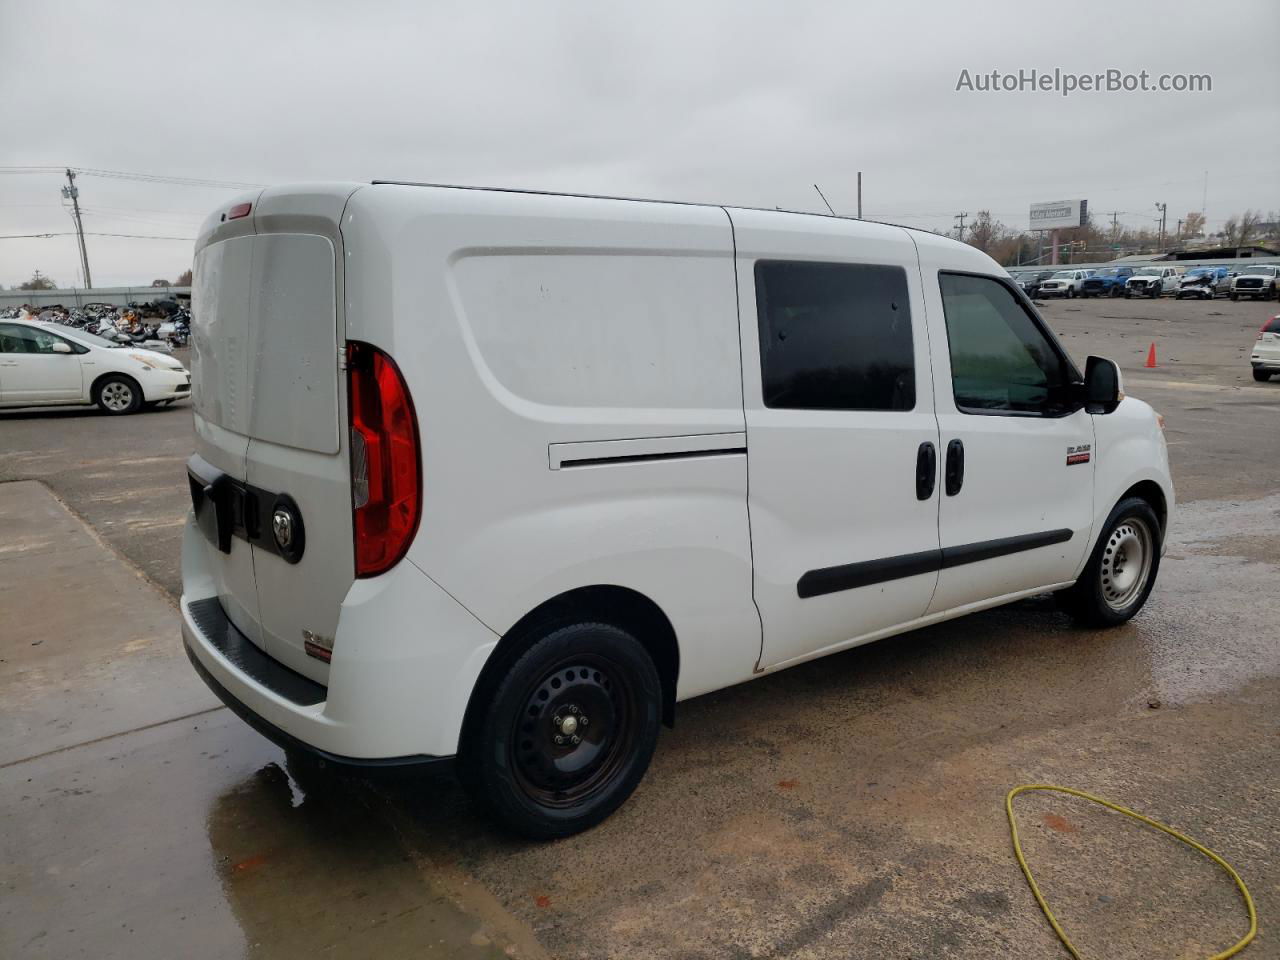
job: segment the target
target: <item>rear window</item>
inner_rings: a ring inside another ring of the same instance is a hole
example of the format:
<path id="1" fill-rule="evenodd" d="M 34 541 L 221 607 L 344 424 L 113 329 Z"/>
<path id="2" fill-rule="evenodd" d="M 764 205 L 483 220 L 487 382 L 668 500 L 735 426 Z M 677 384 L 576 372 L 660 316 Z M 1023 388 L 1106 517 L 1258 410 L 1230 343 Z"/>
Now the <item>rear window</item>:
<path id="1" fill-rule="evenodd" d="M 771 408 L 903 411 L 915 408 L 913 341 L 906 275 L 901 267 L 760 260 L 755 270 L 764 405 Z"/>

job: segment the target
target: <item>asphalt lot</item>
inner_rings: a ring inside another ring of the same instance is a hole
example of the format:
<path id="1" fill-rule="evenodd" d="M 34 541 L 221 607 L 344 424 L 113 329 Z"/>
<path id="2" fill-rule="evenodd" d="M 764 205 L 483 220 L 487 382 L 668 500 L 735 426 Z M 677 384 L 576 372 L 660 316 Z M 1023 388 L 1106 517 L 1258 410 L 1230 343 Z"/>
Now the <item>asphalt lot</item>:
<path id="1" fill-rule="evenodd" d="M 154 720 L 25 752 L 0 763 L 0 817 L 11 826 L 0 845 L 0 956 L 149 956 L 166 943 L 183 956 L 545 956 L 585 958 L 1064 956 L 1011 857 L 1002 800 L 1011 785 L 1035 781 L 1074 785 L 1144 811 L 1216 849 L 1239 869 L 1257 898 L 1263 932 L 1245 956 L 1280 956 L 1272 924 L 1280 912 L 1280 591 L 1280 381 L 1253 383 L 1247 351 L 1274 302 L 1050 301 L 1042 310 L 1074 356 L 1107 355 L 1122 364 L 1126 388 L 1165 414 L 1179 507 L 1160 578 L 1148 607 L 1130 625 L 1107 633 L 1078 630 L 1040 598 L 847 652 L 683 704 L 636 796 L 606 824 L 582 836 L 543 846 L 509 840 L 475 815 L 450 779 L 391 785 L 298 776 L 278 752 L 226 711 L 209 707 L 184 662 L 156 651 L 146 691 L 136 660 L 120 659 L 110 676 L 156 702 Z M 1244 908 L 1216 868 L 1163 837 L 1071 800 L 1028 796 L 1019 805 L 1026 852 L 1065 926 L 1088 957 L 1202 956 L 1231 944 L 1245 929 Z M 0 414 L 0 480 L 39 479 L 117 555 L 145 575 L 161 608 L 179 592 L 178 548 L 187 495 L 183 463 L 192 446 L 189 408 L 182 406 L 119 419 L 84 410 Z M 30 662 L 6 654 L 0 631 L 0 741 L 17 742 L 4 705 L 19 682 L 30 700 L 75 696 L 66 659 Z M 77 584 L 57 602 L 75 605 L 92 631 L 99 584 L 64 571 Z M 17 598 L 0 593 L 0 626 L 19 617 Z M 92 717 L 93 701 L 82 697 L 69 711 Z M 1142 367 L 1153 341 L 1159 366 Z"/>

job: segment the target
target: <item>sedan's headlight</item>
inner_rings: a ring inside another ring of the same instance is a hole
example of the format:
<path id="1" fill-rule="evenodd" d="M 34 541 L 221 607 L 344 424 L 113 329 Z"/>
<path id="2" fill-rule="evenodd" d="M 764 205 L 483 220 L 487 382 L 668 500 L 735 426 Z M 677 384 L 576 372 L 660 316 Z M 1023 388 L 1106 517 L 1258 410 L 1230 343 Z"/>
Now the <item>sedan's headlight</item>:
<path id="1" fill-rule="evenodd" d="M 155 365 L 152 358 L 139 354 L 134 354 L 130 353 L 129 357 L 143 365 L 145 369 L 150 370 L 154 369 Z"/>

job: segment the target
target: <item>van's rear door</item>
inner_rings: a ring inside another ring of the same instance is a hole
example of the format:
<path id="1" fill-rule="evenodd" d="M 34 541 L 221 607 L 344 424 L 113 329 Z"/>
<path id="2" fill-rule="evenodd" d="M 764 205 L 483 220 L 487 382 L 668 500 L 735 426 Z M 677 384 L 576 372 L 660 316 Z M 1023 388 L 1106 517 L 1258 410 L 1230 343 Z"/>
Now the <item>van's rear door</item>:
<path id="1" fill-rule="evenodd" d="M 252 204 L 252 232 L 229 240 L 225 251 L 214 253 L 217 243 L 204 247 L 197 256 L 198 285 L 205 286 L 205 273 L 221 268 L 224 275 L 234 274 L 235 308 L 243 311 L 242 325 L 230 331 L 225 297 L 197 302 L 193 310 L 197 347 L 192 356 L 195 381 L 221 375 L 235 386 L 210 390 L 224 402 L 214 411 L 227 453 L 238 452 L 247 523 L 230 552 L 217 560 L 226 577 L 243 577 L 246 545 L 255 595 L 252 608 L 239 584 L 223 598 L 229 617 L 272 657 L 318 682 L 327 683 L 328 663 L 306 652 L 308 638 L 316 651 L 332 646 L 341 604 L 354 578 L 346 404 L 341 359 L 345 338 L 342 286 L 340 222 L 345 203 L 356 187 L 319 185 L 314 187 L 267 189 Z M 279 509 L 289 514 L 288 542 L 283 547 L 273 519 Z"/>
<path id="2" fill-rule="evenodd" d="M 221 220 L 211 217 L 197 244 L 193 285 L 191 353 L 195 455 L 189 464 L 192 499 L 201 526 L 206 532 L 210 569 L 219 599 L 229 619 L 256 644 L 262 645 L 251 547 L 247 541 L 229 535 L 231 505 L 208 495 L 229 486 L 223 481 L 243 482 L 247 474 L 249 373 L 247 363 L 249 345 L 250 295 L 248 280 L 252 265 L 254 230 L 252 218 L 240 217 L 227 221 L 224 214 Z M 252 206 L 257 203 L 257 194 L 242 200 Z M 219 546 L 219 525 L 225 527 Z"/>

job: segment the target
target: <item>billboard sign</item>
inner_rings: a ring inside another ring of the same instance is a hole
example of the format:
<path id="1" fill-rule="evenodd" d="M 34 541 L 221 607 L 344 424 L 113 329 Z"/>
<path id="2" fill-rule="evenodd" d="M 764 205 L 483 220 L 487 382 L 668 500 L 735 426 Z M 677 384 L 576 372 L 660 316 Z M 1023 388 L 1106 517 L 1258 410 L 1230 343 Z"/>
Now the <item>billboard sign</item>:
<path id="1" fill-rule="evenodd" d="M 1083 226 L 1087 223 L 1087 200 L 1069 200 L 1031 204 L 1030 210 L 1030 230 L 1037 231 L 1064 229 Z"/>

